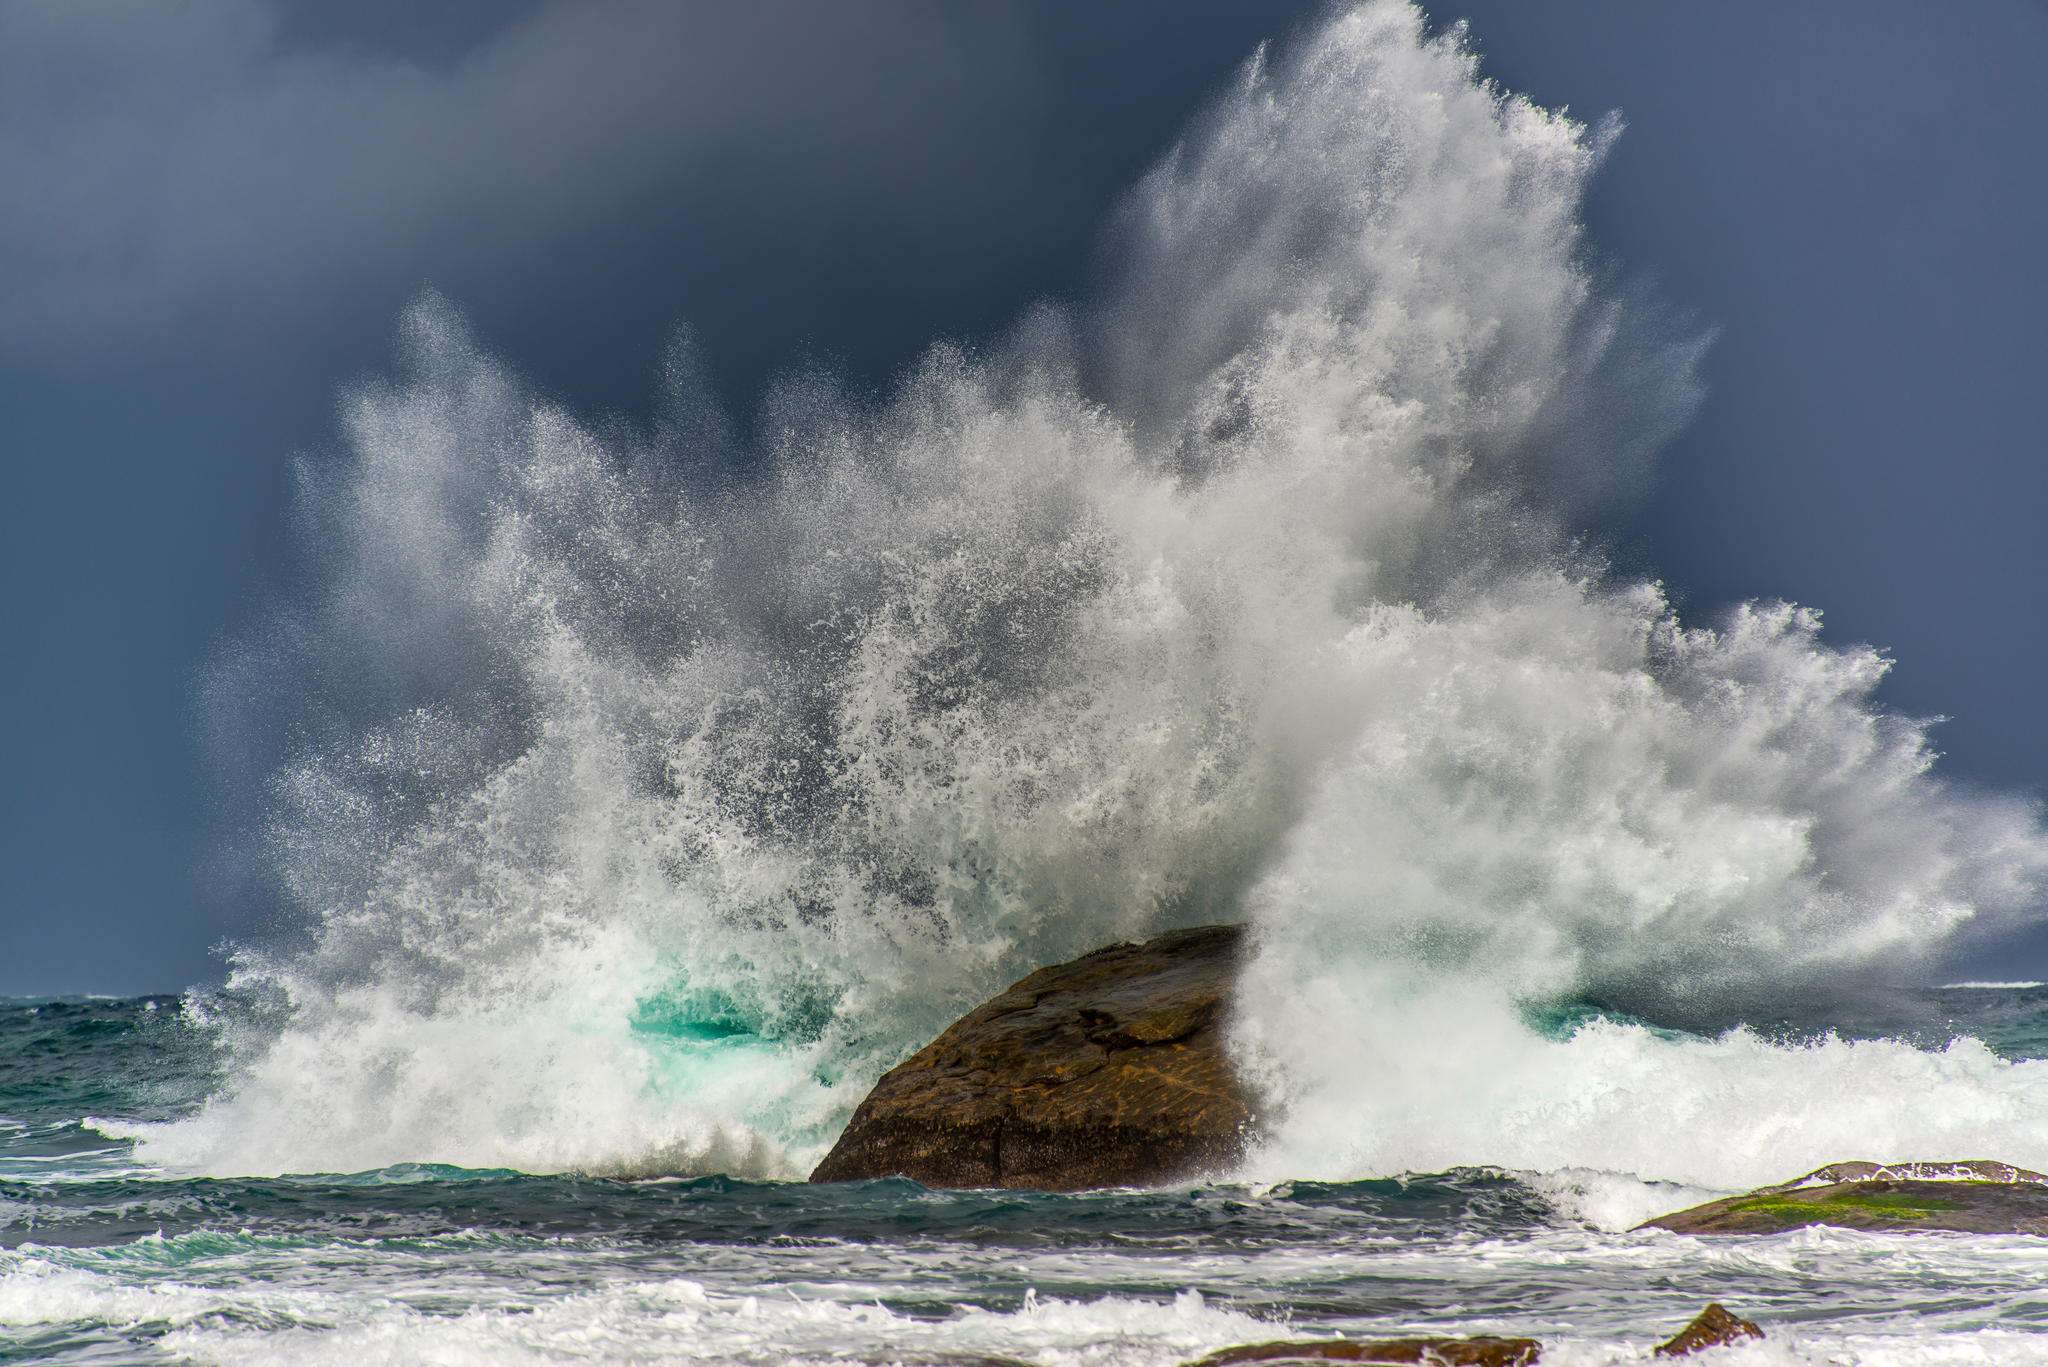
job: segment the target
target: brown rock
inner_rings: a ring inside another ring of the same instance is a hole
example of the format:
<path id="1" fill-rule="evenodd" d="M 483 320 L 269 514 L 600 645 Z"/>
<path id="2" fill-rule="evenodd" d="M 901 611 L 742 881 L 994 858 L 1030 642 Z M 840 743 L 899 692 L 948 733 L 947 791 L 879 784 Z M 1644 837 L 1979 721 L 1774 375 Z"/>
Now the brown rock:
<path id="1" fill-rule="evenodd" d="M 1474 1338 L 1415 1338 L 1374 1341 L 1328 1340 L 1266 1343 L 1227 1348 L 1200 1359 L 1187 1367 L 1235 1367 L 1239 1364 L 1263 1364 L 1267 1367 L 1286 1367 L 1290 1364 L 1337 1362 L 1425 1367 L 1526 1367 L 1539 1361 L 1541 1346 L 1534 1339 L 1478 1337 Z"/>
<path id="2" fill-rule="evenodd" d="M 1765 1337 L 1763 1331 L 1754 1323 L 1735 1315 L 1716 1301 L 1710 1304 L 1689 1324 L 1674 1337 L 1654 1350 L 1656 1356 L 1671 1357 L 1689 1355 L 1710 1348 Z"/>
<path id="3" fill-rule="evenodd" d="M 2048 1234 L 2048 1176 L 1996 1161 L 1879 1164 L 1860 1161 L 1829 1165 L 1796 1180 L 1658 1217 L 1642 1226 L 1693 1234 L 1766 1234 L 1813 1225 L 1876 1231 L 1937 1231 L 2010 1234 Z"/>
<path id="4" fill-rule="evenodd" d="M 1176 932 L 1140 945 L 1121 944 L 1034 973 L 961 1019 L 879 1081 L 810 1180 L 819 1182 L 902 1176 L 941 1187 L 1006 1186 L 1058 1190 L 1165 1183 L 1228 1167 L 1241 1156 L 1252 1123 L 1252 1107 L 1225 1054 L 1220 1029 L 1235 975 L 1242 928 L 1219 926 Z"/>

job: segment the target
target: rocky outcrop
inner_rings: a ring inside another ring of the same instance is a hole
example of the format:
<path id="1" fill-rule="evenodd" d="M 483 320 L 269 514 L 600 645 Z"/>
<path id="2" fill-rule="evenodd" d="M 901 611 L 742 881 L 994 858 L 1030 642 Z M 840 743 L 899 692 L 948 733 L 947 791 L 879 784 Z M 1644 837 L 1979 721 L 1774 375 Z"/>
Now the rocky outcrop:
<path id="1" fill-rule="evenodd" d="M 1523 1338 L 1416 1338 L 1374 1341 L 1328 1340 L 1265 1343 L 1224 1349 L 1193 1362 L 1187 1367 L 1239 1367 L 1240 1363 L 1269 1367 L 1337 1362 L 1398 1367 L 1526 1367 L 1539 1361 L 1541 1349 L 1537 1340 Z"/>
<path id="2" fill-rule="evenodd" d="M 1859 1161 L 1829 1165 L 1797 1180 L 1658 1217 L 1642 1226 L 1692 1234 L 1767 1234 L 1812 1225 L 1874 1231 L 1940 1231 L 2001 1234 L 2048 1234 L 2048 1176 L 2002 1163 L 1974 1159 L 1964 1162 L 1879 1164 Z"/>
<path id="3" fill-rule="evenodd" d="M 879 1081 L 810 1180 L 820 1182 L 903 1176 L 938 1187 L 1022 1187 L 1057 1190 L 1166 1183 L 1229 1167 L 1242 1154 L 1252 1122 L 1252 1107 L 1224 1052 L 1221 1028 L 1237 966 L 1241 927 L 1219 926 L 1178 932 L 1138 945 L 1117 945 L 1032 974 L 966 1016 Z"/>
<path id="4" fill-rule="evenodd" d="M 1654 1356 L 1671 1357 L 1686 1356 L 1712 1348 L 1765 1337 L 1763 1331 L 1754 1323 L 1735 1315 L 1717 1302 L 1710 1304 L 1690 1323 L 1670 1340 L 1654 1349 Z"/>

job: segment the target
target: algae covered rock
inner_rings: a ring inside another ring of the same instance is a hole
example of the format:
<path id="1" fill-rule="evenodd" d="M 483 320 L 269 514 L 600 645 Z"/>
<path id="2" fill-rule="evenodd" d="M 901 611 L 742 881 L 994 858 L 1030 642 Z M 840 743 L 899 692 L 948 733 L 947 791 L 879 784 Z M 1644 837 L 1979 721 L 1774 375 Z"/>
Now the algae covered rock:
<path id="1" fill-rule="evenodd" d="M 1253 1111 L 1223 1049 L 1221 1026 L 1236 973 L 1242 928 L 1218 926 L 1177 932 L 1140 944 L 1115 945 L 1030 975 L 963 1018 L 879 1081 L 810 1180 L 821 1182 L 900 1176 L 943 1188 L 1004 1186 L 1062 1190 L 1171 1182 L 1230 1166 L 1243 1154 Z"/>
<path id="2" fill-rule="evenodd" d="M 1939 1231 L 2002 1234 L 2048 1234 L 2048 1176 L 1999 1162 L 1970 1160 L 1958 1162 L 1919 1162 L 1880 1164 L 1863 1161 L 1833 1164 L 1793 1181 L 1661 1216 L 1640 1226 L 1694 1234 L 1765 1234 L 1814 1225 L 1873 1231 Z"/>
<path id="3" fill-rule="evenodd" d="M 1654 1349 L 1654 1356 L 1669 1357 L 1686 1356 L 1712 1348 L 1765 1337 L 1763 1331 L 1754 1323 L 1735 1315 L 1717 1302 L 1710 1304 L 1691 1322 L 1670 1340 Z"/>
<path id="4" fill-rule="evenodd" d="M 1239 1367 L 1240 1363 L 1269 1367 L 1336 1362 L 1401 1367 L 1525 1367 L 1540 1361 L 1541 1343 L 1529 1338 L 1440 1338 L 1426 1337 L 1370 1341 L 1345 1340 L 1281 1341 L 1227 1348 L 1190 1363 L 1187 1367 Z"/>

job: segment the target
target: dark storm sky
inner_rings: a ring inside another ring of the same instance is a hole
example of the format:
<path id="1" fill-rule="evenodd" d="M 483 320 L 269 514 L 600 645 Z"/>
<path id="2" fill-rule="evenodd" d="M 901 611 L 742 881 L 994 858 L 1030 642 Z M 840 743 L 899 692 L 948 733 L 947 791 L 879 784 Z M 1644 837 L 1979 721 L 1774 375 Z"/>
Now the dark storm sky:
<path id="1" fill-rule="evenodd" d="M 407 0 L 0 0 L 0 605 L 0 993 L 162 989 L 218 974 L 207 947 L 265 914 L 204 876 L 217 810 L 192 740 L 192 680 L 210 648 L 286 582 L 287 467 L 293 451 L 331 446 L 336 385 L 384 365 L 398 309 L 428 282 L 466 311 L 487 343 L 544 388 L 586 411 L 638 409 L 675 325 L 694 324 L 720 386 L 741 409 L 779 366 L 821 355 L 879 382 L 936 335 L 985 336 L 1039 296 L 1085 297 L 1095 233 L 1122 191 L 1260 38 L 1285 35 L 1312 7 L 1251 1 L 682 4 L 664 0 L 419 5 Z M 2038 792 L 2048 780 L 2048 626 L 2048 441 L 2043 438 L 2048 165 L 2040 146 L 2048 9 L 2027 0 L 1829 0 L 1670 5 L 1628 0 L 1442 0 L 1434 18 L 1470 17 L 1489 75 L 1588 118 L 1618 107 L 1630 123 L 1588 206 L 1597 248 L 1718 327 L 1707 408 L 1667 457 L 1655 494 L 1612 535 L 1627 563 L 1660 572 L 1695 616 L 1739 596 L 1787 596 L 1825 608 L 1831 638 L 1893 648 L 1892 706 L 1953 718 L 1937 734 L 1957 780 Z M 2048 969 L 2048 936 L 2003 966 Z"/>

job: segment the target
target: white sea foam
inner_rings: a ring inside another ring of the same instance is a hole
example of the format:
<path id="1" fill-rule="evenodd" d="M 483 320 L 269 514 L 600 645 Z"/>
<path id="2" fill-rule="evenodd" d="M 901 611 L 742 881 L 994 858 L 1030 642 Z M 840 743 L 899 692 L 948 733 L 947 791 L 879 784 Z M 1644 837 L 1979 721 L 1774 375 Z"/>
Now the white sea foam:
<path id="1" fill-rule="evenodd" d="M 20 1327 L 77 1323 L 124 1327 L 145 1324 L 182 1325 L 219 1308 L 221 1298 L 202 1289 L 178 1285 L 139 1285 L 105 1275 L 65 1268 L 39 1258 L 11 1256 L 0 1260 L 0 1326 Z"/>
<path id="2" fill-rule="evenodd" d="M 137 1129 L 149 1160 L 215 1173 L 364 1168 L 413 1159 L 496 1166 L 801 1174 L 875 1077 L 963 1010 L 1036 965 L 1179 924 L 1250 918 L 1256 935 L 1232 1038 L 1275 1107 L 1261 1174 L 1351 1176 L 1478 1162 L 1537 1170 L 1598 1168 L 1721 1189 L 1784 1177 L 1828 1159 L 1989 1155 L 2048 1167 L 2048 1065 L 2004 1063 L 1982 1047 L 1690 1038 L 1608 1021 L 1557 1039 L 1529 1023 L 1532 1005 L 1591 993 L 1650 1017 L 1774 999 L 2031 915 L 2048 877 L 2048 841 L 2026 804 L 1956 792 L 1935 776 L 1924 727 L 1875 704 L 1883 658 L 1822 643 L 1814 612 L 1752 603 L 1710 626 L 1681 623 L 1658 587 L 1608 573 L 1573 530 L 1630 491 L 1696 402 L 1700 338 L 1585 266 L 1578 206 L 1608 137 L 1481 84 L 1458 31 L 1427 39 L 1416 10 L 1381 0 L 1336 15 L 1287 55 L 1254 60 L 1218 107 L 1137 191 L 1117 231 L 1122 283 L 1081 318 L 1041 311 L 985 353 L 937 347 L 887 402 L 865 405 L 799 376 L 768 404 L 750 463 L 677 354 L 666 417 L 651 433 L 597 432 L 529 392 L 431 298 L 407 315 L 402 375 L 350 396 L 344 455 L 304 470 L 309 591 L 222 658 L 209 694 L 217 745 L 283 750 L 269 841 L 311 944 L 238 956 L 228 1004 L 196 1004 L 238 1056 L 230 1085 L 196 1119 Z"/>
<path id="3" fill-rule="evenodd" d="M 1213 1311 L 1205 1322 L 1171 1309 L 1110 1299 L 1076 1306 L 1051 1305 L 1020 1315 L 987 1315 L 971 1326 L 933 1325 L 892 1315 L 879 1307 L 775 1307 L 748 1323 L 678 1308 L 660 1316 L 602 1318 L 613 1307 L 597 1302 L 534 1315 L 470 1315 L 451 1320 L 397 1315 L 339 1333 L 236 1334 L 186 1331 L 169 1336 L 169 1346 L 207 1361 L 303 1367 L 369 1367 L 429 1362 L 445 1367 L 560 1362 L 564 1356 L 615 1362 L 695 1364 L 844 1364 L 849 1343 L 874 1341 L 874 1363 L 915 1363 L 977 1352 L 1054 1367 L 1171 1367 L 1223 1346 L 1271 1338 L 1272 1326 Z M 1961 1367 L 2031 1367 L 2042 1359 L 2037 1335 L 1984 1331 L 1933 1339 L 1896 1335 L 1803 1335 L 1720 1351 L 1714 1367 Z M 1562 1341 L 1547 1344 L 1542 1360 L 1568 1367 L 1600 1367 L 1650 1361 L 1649 1345 Z M 1175 1317 L 1191 1321 L 1161 1329 Z"/>
<path id="4" fill-rule="evenodd" d="M 1721 1189 L 1694 1187 L 1667 1181 L 1646 1181 L 1621 1173 L 1596 1169 L 1564 1168 L 1549 1172 L 1526 1172 L 1519 1175 L 1531 1188 L 1543 1194 L 1559 1212 L 1594 1229 L 1612 1232 L 1632 1230 L 1651 1219 L 1700 1204 L 1729 1194 Z"/>
<path id="5" fill-rule="evenodd" d="M 1668 1038 L 1640 1026 L 1599 1022 L 1560 1042 L 1532 1032 L 1514 1012 L 1478 988 L 1405 983 L 1363 1006 L 1349 1004 L 1355 983 L 1336 993 L 1312 989 L 1277 1023 L 1317 1033 L 1297 1033 L 1283 1120 L 1252 1164 L 1255 1174 L 1339 1178 L 1487 1163 L 1542 1172 L 1581 1167 L 1649 1177 L 1723 1193 L 1787 1180 L 1834 1160 L 1889 1155 L 1936 1158 L 1990 1154 L 2037 1169 L 2048 1156 L 2048 1062 L 2010 1062 L 1968 1038 L 1937 1052 L 1889 1041 L 1824 1040 L 1804 1045 L 1779 1044 L 1742 1029 L 1716 1039 Z"/>
<path id="6" fill-rule="evenodd" d="M 702 1363 L 844 1363 L 852 1352 L 877 1362 L 923 1361 L 978 1354 L 1059 1364 L 1174 1364 L 1219 1346 L 1274 1332 L 1272 1324 L 1207 1306 L 1198 1292 L 1167 1303 L 1110 1298 L 1080 1303 L 1032 1299 L 1023 1309 L 1006 1314 L 965 1307 L 950 1319 L 932 1320 L 899 1315 L 881 1306 L 792 1296 L 734 1296 L 712 1292 L 694 1281 L 677 1279 L 615 1286 L 594 1293 L 562 1297 L 530 1310 L 483 1309 L 456 1316 L 428 1316 L 394 1306 L 337 1330 L 314 1328 L 281 1332 L 199 1331 L 173 1335 L 169 1346 L 211 1362 L 281 1364 L 460 1364 L 549 1363 L 571 1358 L 607 1361 Z"/>
<path id="7" fill-rule="evenodd" d="M 61 1327 L 84 1342 L 151 1342 L 181 1357 L 215 1363 L 552 1362 L 560 1361 L 738 1363 L 952 1361 L 980 1356 L 1047 1364 L 1171 1364 L 1229 1344 L 1293 1337 L 1533 1332 L 1545 1341 L 1545 1362 L 1635 1363 L 1715 1295 L 1764 1322 L 1771 1337 L 1751 1360 L 1772 1363 L 2016 1363 L 2039 1359 L 2040 1336 L 1998 1330 L 2035 1316 L 2048 1253 L 2040 1239 L 1875 1235 L 1817 1229 L 1739 1242 L 1557 1230 L 1487 1240 L 1416 1228 L 1408 1236 L 1362 1240 L 1339 1222 L 1248 1246 L 1217 1245 L 1168 1259 L 1141 1244 L 988 1246 L 979 1239 L 824 1245 L 664 1247 L 614 1239 L 431 1239 L 270 1238 L 208 1233 L 97 1248 L 0 1251 L 0 1327 Z M 1311 1324 L 1286 1319 L 1289 1300 L 1319 1307 Z M 1019 1287 L 1110 1285 L 1127 1291 L 1021 1291 Z M 1818 1320 L 1812 1287 L 1828 1289 Z"/>
<path id="8" fill-rule="evenodd" d="M 1003 1312 L 965 1306 L 940 1319 L 900 1315 L 878 1304 L 791 1295 L 734 1295 L 683 1279 L 611 1285 L 599 1291 L 548 1298 L 535 1305 L 481 1307 L 459 1314 L 425 1314 L 396 1302 L 366 1303 L 338 1323 L 277 1324 L 193 1323 L 175 1329 L 162 1340 L 170 1350 L 207 1362 L 362 1367 L 429 1362 L 455 1367 L 585 1360 L 613 1362 L 750 1364 L 934 1362 L 981 1356 L 1061 1367 L 1169 1367 L 1222 1347 L 1283 1337 L 1371 1337 L 1365 1332 L 1299 1331 L 1214 1304 L 1192 1289 L 1168 1301 L 1111 1296 L 1079 1301 L 1028 1296 L 1024 1307 Z M 1936 1336 L 1897 1331 L 1844 1334 L 1778 1322 L 1764 1342 L 1722 1351 L 1715 1361 L 1764 1367 L 1853 1362 L 1911 1367 L 1963 1364 L 2012 1367 L 2040 1361 L 2040 1336 L 1994 1329 L 1963 1330 Z M 1656 1336 L 1598 1337 L 1581 1333 L 1545 1335 L 1544 1360 L 1572 1367 L 1600 1367 L 1648 1360 Z"/>
<path id="9" fill-rule="evenodd" d="M 180 1304 L 174 1296 L 131 1288 L 109 1289 L 96 1285 L 82 1274 L 68 1274 L 33 1266 L 10 1269 L 0 1280 L 0 1324 L 15 1326 L 86 1319 L 97 1319 L 124 1322 L 173 1314 Z"/>

